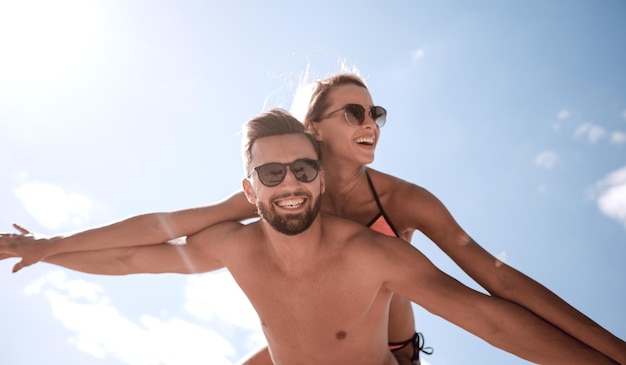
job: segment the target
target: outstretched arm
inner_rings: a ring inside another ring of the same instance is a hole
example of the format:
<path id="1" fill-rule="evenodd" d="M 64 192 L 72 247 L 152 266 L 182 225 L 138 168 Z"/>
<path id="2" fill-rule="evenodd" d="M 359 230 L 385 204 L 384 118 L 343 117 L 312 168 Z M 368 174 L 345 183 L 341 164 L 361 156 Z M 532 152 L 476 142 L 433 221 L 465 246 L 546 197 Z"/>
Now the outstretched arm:
<path id="1" fill-rule="evenodd" d="M 239 221 L 256 216 L 255 207 L 248 202 L 241 191 L 218 203 L 203 207 L 183 210 L 166 213 L 152 213 L 135 216 L 109 225 L 91 229 L 68 235 L 33 240 L 32 237 L 23 237 L 4 234 L 0 236 L 0 252 L 4 253 L 6 257 L 22 257 L 22 261 L 14 266 L 15 271 L 51 256 L 63 253 L 82 251 L 91 251 L 112 248 L 151 245 L 165 242 L 178 237 L 191 235 L 215 224 L 227 221 Z"/>
<path id="2" fill-rule="evenodd" d="M 92 251 L 81 251 L 57 254 L 46 258 L 46 262 L 74 270 L 86 273 L 104 275 L 122 275 L 142 273 L 175 273 L 188 274 L 206 272 L 225 267 L 222 258 L 226 246 L 233 242 L 231 234 L 241 227 L 241 223 L 235 222 L 224 222 L 213 226 L 195 235 L 189 237 L 186 243 L 178 244 L 170 244 L 166 243 L 151 245 L 116 248 Z"/>
<path id="3" fill-rule="evenodd" d="M 541 284 L 504 263 L 498 260 L 467 235 L 440 201 L 426 190 L 412 185 L 409 191 L 404 191 L 402 212 L 412 219 L 412 226 L 420 230 L 434 242 L 468 274 L 492 295 L 508 300 L 534 313 L 572 336 L 621 363 L 626 364 L 626 342 L 618 338 L 577 310 Z"/>
<path id="4" fill-rule="evenodd" d="M 182 245 L 172 245 L 165 243 L 153 245 L 138 246 L 90 251 L 82 251 L 63 253 L 47 257 L 43 261 L 73 270 L 91 274 L 106 275 L 123 275 L 143 273 L 190 273 L 205 272 L 218 269 L 224 266 L 217 260 L 204 260 L 199 267 L 196 259 L 200 256 L 195 252 L 197 248 L 186 244 Z"/>
<path id="5" fill-rule="evenodd" d="M 408 298 L 429 311 L 457 325 L 478 336 L 497 347 L 534 363 L 547 364 L 617 364 L 612 359 L 572 337 L 524 308 L 508 301 L 480 293 L 467 287 L 438 269 L 423 255 L 406 243 L 401 245 L 390 245 L 389 260 L 382 266 L 392 274 L 387 286 L 393 291 Z"/>

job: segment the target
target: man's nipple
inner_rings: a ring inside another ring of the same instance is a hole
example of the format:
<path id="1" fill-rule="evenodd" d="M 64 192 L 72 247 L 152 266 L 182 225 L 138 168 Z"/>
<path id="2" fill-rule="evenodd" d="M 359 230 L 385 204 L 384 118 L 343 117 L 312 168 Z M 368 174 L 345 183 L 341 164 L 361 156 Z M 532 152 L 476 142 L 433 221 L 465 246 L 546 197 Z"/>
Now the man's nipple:
<path id="1" fill-rule="evenodd" d="M 336 333 L 336 337 L 338 340 L 342 340 L 346 338 L 347 337 L 347 333 L 346 332 L 342 330 L 343 331 L 340 331 Z"/>

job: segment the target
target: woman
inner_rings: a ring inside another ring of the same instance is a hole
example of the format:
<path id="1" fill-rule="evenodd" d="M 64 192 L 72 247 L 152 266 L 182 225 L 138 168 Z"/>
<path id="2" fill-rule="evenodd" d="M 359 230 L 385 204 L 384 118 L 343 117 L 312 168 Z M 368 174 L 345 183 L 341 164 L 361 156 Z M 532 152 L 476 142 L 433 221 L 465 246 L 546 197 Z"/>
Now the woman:
<path id="1" fill-rule="evenodd" d="M 421 187 L 367 167 L 374 160 L 374 152 L 386 115 L 384 108 L 374 106 L 371 96 L 363 80 L 352 74 L 339 74 L 317 82 L 304 121 L 305 127 L 321 142 L 323 167 L 325 171 L 326 189 L 321 206 L 324 212 L 354 220 L 386 234 L 396 235 L 410 242 L 414 230 L 419 230 L 432 240 L 470 276 L 491 294 L 513 302 L 537 314 L 572 336 L 621 363 L 626 363 L 626 343 L 613 335 L 578 311 L 540 284 L 498 260 L 479 245 L 459 226 L 447 209 L 435 196 Z M 108 247 L 152 244 L 191 234 L 220 221 L 245 219 L 254 215 L 253 209 L 241 195 L 237 194 L 216 205 L 170 213 L 141 215 L 109 226 L 87 231 L 65 238 L 32 253 L 22 254 L 24 260 L 16 265 L 16 270 L 43 258 L 53 263 L 53 255 L 60 252 L 103 249 Z M 415 334 L 410 303 L 402 298 L 395 297 L 390 312 L 389 341 L 401 343 L 416 343 L 415 348 L 405 347 L 395 354 L 401 364 L 418 363 L 420 334 Z M 252 356 L 245 364 L 271 363 L 265 351 Z"/>

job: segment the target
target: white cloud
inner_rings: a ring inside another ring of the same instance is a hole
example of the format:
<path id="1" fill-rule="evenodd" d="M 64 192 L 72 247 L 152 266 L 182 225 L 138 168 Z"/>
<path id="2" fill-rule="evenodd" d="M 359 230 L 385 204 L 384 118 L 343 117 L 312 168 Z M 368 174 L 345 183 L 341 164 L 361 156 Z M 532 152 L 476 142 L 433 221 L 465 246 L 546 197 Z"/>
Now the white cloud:
<path id="1" fill-rule="evenodd" d="M 626 143 L 626 133 L 625 133 L 621 131 L 614 131 L 611 135 L 610 140 L 612 143 L 617 144 L 622 144 Z"/>
<path id="2" fill-rule="evenodd" d="M 221 270 L 216 272 L 188 277 L 186 289 L 185 287 L 186 300 L 185 309 L 194 316 L 207 321 L 213 318 L 218 318 L 242 329 L 242 333 L 237 339 L 239 348 L 246 353 L 267 345 L 266 339 L 263 334 L 258 316 L 252 305 L 234 279 L 227 270 Z M 216 301 L 215 293 L 219 293 L 219 297 Z"/>
<path id="3" fill-rule="evenodd" d="M 607 133 L 604 128 L 600 126 L 590 123 L 584 123 L 586 124 L 579 125 L 576 129 L 573 136 L 577 139 L 586 136 L 591 143 L 595 143 Z"/>
<path id="4" fill-rule="evenodd" d="M 569 119 L 569 118 L 571 114 L 568 109 L 562 109 L 564 110 L 560 110 L 557 115 L 558 120 L 564 120 Z"/>
<path id="5" fill-rule="evenodd" d="M 420 60 L 425 56 L 425 52 L 421 47 L 420 49 L 414 50 L 411 54 L 411 60 L 413 63 L 417 63 Z"/>
<path id="6" fill-rule="evenodd" d="M 191 313 L 203 319 L 208 320 L 215 316 L 246 329 L 251 330 L 261 331 L 258 315 L 245 295 L 228 271 L 221 270 L 216 272 L 190 277 L 186 288 L 186 309 Z M 216 300 L 215 293 L 219 293 L 219 300 Z M 206 288 L 211 288 L 210 292 Z"/>
<path id="7" fill-rule="evenodd" d="M 534 162 L 536 166 L 541 167 L 547 169 L 551 169 L 558 163 L 559 159 L 558 155 L 553 151 L 545 151 L 535 156 Z"/>
<path id="8" fill-rule="evenodd" d="M 90 211 L 95 205 L 90 199 L 82 195 L 76 193 L 66 192 L 63 188 L 53 184 L 34 180 L 23 182 L 14 189 L 14 193 L 20 200 L 25 208 L 39 223 L 48 228 L 55 230 L 61 227 L 61 225 L 70 223 L 78 227 L 90 217 Z"/>
<path id="9" fill-rule="evenodd" d="M 38 279 L 33 282 L 24 289 L 24 293 L 28 295 L 37 294 L 41 294 L 43 285 L 50 284 L 59 289 L 67 292 L 68 297 L 75 299 L 85 299 L 89 301 L 94 302 L 101 298 L 101 293 L 103 292 L 103 288 L 99 285 L 81 280 L 67 280 L 66 275 L 61 271 L 55 271 L 49 273 L 45 276 Z"/>
<path id="10" fill-rule="evenodd" d="M 570 118 L 571 114 L 569 110 L 565 109 L 561 109 L 557 114 L 557 121 L 552 124 L 553 129 L 557 132 L 561 130 L 561 122 L 562 122 Z"/>
<path id="11" fill-rule="evenodd" d="M 626 227 L 626 166 L 622 167 L 622 168 L 612 172 L 597 184 L 600 193 L 597 202 L 600 211 L 607 216 L 620 222 Z"/>
<path id="12" fill-rule="evenodd" d="M 119 313 L 118 309 L 109 304 L 110 300 L 104 294 L 101 286 L 82 280 L 69 280 L 63 271 L 55 271 L 35 281 L 24 290 L 30 294 L 44 294 L 51 306 L 54 315 L 67 328 L 76 334 L 70 340 L 77 348 L 98 358 L 104 358 L 108 355 L 113 355 L 126 364 L 135 365 L 216 364 L 231 365 L 228 357 L 236 354 L 233 345 L 221 335 L 208 328 L 176 318 L 164 320 L 145 314 L 141 316 L 137 324 Z M 220 296 L 219 301 L 225 300 Z"/>

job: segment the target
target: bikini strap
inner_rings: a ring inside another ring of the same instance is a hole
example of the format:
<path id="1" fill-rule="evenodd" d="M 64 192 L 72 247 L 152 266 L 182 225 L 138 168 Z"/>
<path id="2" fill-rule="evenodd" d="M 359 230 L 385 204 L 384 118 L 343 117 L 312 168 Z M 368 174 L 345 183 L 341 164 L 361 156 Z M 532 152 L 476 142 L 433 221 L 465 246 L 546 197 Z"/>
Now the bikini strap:
<path id="1" fill-rule="evenodd" d="M 375 199 L 379 212 L 384 212 L 384 210 L 380 201 L 377 193 L 369 174 L 367 170 L 365 172 L 367 178 L 368 184 L 373 195 Z"/>
<path id="2" fill-rule="evenodd" d="M 393 233 L 396 237 L 400 237 L 400 235 L 383 208 L 382 203 L 381 203 L 377 192 L 374 186 L 370 176 L 367 170 L 365 172 L 369 186 L 378 208 L 378 213 L 367 225 L 367 227 L 371 227 L 374 224 L 382 217 L 385 223 L 388 227 Z M 380 232 L 384 234 L 384 232 Z"/>
<path id="3" fill-rule="evenodd" d="M 413 354 L 411 359 L 414 364 L 420 364 L 420 352 L 421 352 L 427 355 L 432 355 L 435 350 L 431 347 L 426 347 L 423 334 L 417 331 L 410 339 L 400 342 L 389 343 L 390 350 L 393 352 L 401 349 L 411 344 L 413 348 Z"/>

